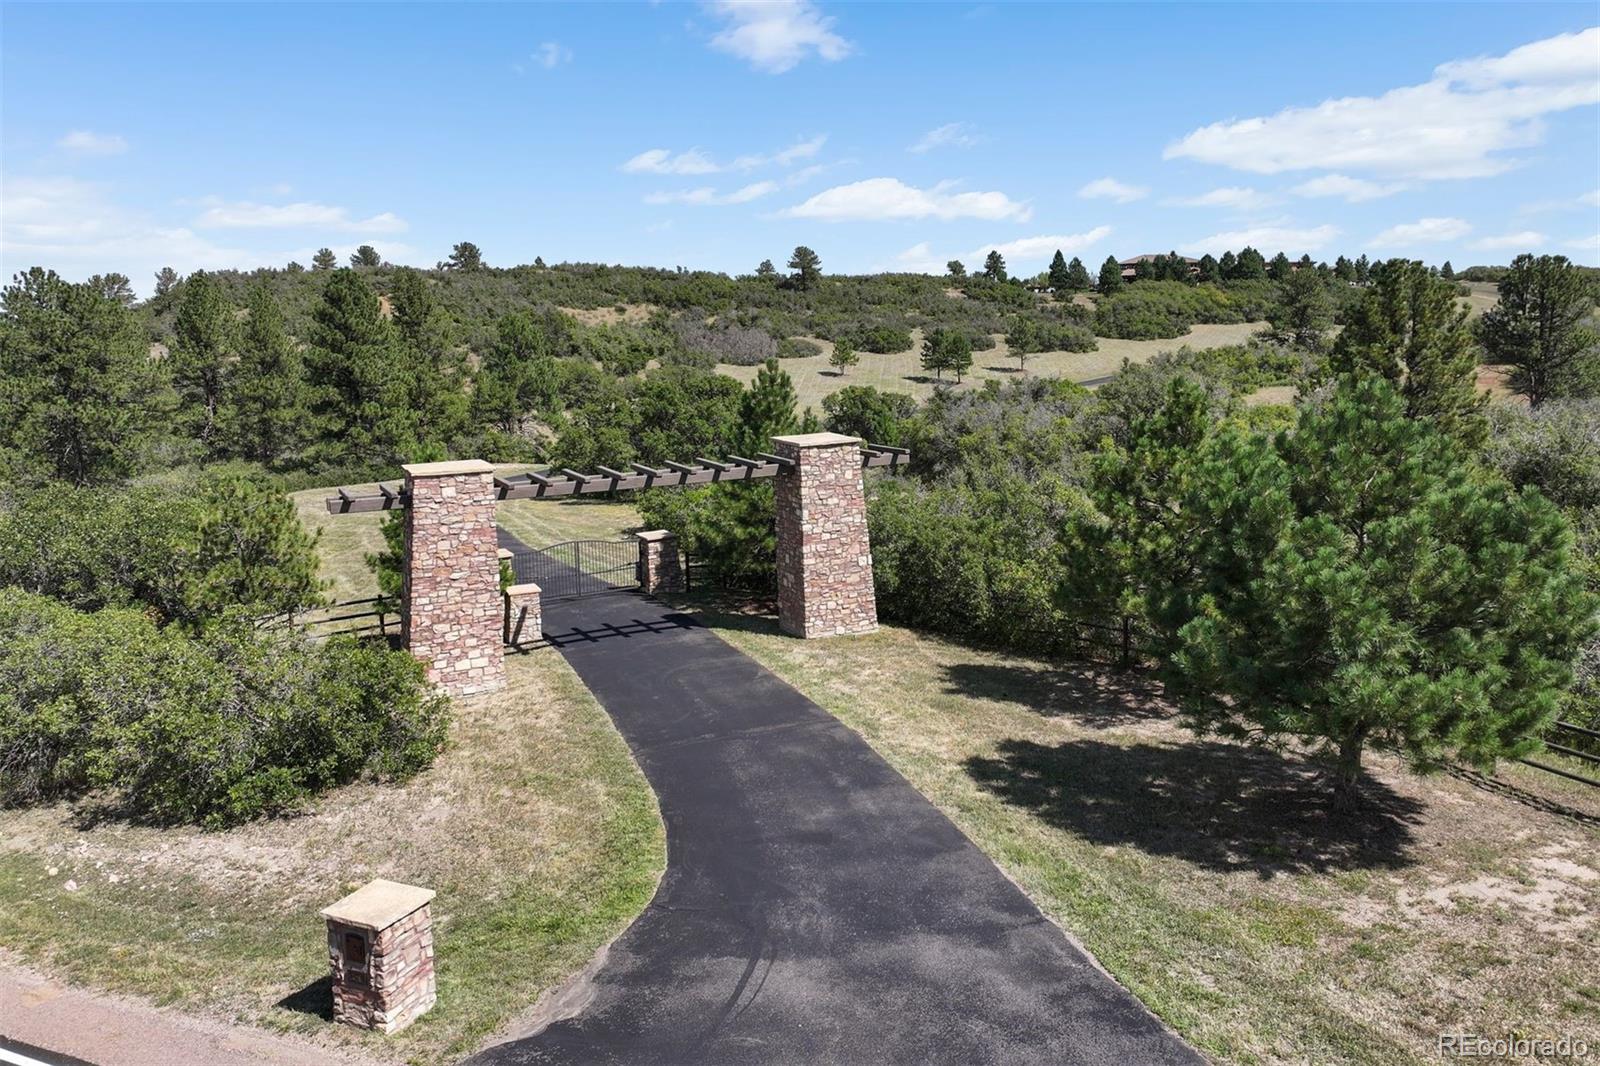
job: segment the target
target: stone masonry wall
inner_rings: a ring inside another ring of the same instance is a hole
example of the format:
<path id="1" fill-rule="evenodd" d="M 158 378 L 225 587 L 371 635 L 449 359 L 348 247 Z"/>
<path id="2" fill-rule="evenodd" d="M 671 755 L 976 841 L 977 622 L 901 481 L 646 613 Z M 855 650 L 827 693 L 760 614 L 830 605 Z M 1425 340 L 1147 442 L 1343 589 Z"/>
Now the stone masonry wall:
<path id="1" fill-rule="evenodd" d="M 859 444 L 858 439 L 828 432 L 773 438 L 775 454 L 795 460 L 797 465 L 780 473 L 776 480 L 777 569 L 780 628 L 786 633 L 805 638 L 872 632 L 878 627 Z"/>
<path id="2" fill-rule="evenodd" d="M 525 583 L 511 586 L 505 590 L 505 620 L 504 643 L 516 647 L 542 640 L 542 590 L 537 584 Z"/>
<path id="3" fill-rule="evenodd" d="M 489 463 L 473 461 L 405 465 L 407 497 L 402 637 L 404 646 L 426 665 L 428 679 L 448 694 L 458 696 L 495 690 L 505 685 L 502 631 L 503 608 L 499 587 L 493 472 Z"/>
<path id="4" fill-rule="evenodd" d="M 333 921 L 328 922 L 328 941 L 333 978 L 333 1009 L 335 1021 L 390 1034 L 406 1026 L 433 1006 L 436 998 L 434 951 L 430 909 L 426 904 L 387 928 L 376 932 Z M 348 933 L 367 938 L 368 958 L 365 972 L 347 962 L 344 949 Z"/>
<path id="5" fill-rule="evenodd" d="M 640 544 L 641 590 L 647 594 L 683 592 L 685 588 L 684 573 L 676 535 L 664 530 L 655 530 L 636 534 Z"/>

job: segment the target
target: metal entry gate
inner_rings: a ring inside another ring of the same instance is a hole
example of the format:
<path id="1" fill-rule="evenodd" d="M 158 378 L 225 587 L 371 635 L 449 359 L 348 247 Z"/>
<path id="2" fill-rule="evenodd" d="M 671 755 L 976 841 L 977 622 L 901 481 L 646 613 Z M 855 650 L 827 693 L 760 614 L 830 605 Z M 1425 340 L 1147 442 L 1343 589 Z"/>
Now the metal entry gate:
<path id="1" fill-rule="evenodd" d="M 517 583 L 534 583 L 540 587 L 542 600 L 566 599 L 638 587 L 640 583 L 640 551 L 638 542 L 632 539 L 619 541 L 569 541 L 534 550 L 514 553 L 510 562 Z"/>

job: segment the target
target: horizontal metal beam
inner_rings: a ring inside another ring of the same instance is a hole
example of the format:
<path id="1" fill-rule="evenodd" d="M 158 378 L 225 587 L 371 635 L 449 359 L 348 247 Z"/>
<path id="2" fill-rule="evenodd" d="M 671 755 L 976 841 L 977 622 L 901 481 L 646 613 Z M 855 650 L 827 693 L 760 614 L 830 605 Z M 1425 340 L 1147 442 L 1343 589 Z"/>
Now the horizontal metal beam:
<path id="1" fill-rule="evenodd" d="M 493 477 L 496 500 L 548 499 L 566 496 L 772 478 L 797 468 L 796 459 L 764 452 L 753 457 L 729 456 L 727 461 L 696 457 L 694 464 L 666 461 L 660 469 L 632 461 L 628 471 L 597 465 L 598 474 L 568 469 L 543 473 L 535 472 Z M 379 483 L 376 493 L 359 495 L 342 488 L 324 501 L 329 514 L 381 511 L 405 507 L 407 502 L 403 489 Z M 909 463 L 909 449 L 863 443 L 861 454 L 863 467 L 897 467 Z"/>

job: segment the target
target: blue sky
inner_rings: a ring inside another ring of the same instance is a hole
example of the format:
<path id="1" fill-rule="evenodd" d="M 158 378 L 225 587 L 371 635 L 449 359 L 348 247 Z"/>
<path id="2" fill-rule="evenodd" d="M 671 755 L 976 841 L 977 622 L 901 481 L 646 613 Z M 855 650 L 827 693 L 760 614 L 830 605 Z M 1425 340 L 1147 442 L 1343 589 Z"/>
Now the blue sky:
<path id="1" fill-rule="evenodd" d="M 1039 270 L 1057 246 L 1090 262 L 1173 248 L 1196 254 L 1252 243 L 1266 252 L 1420 257 L 1433 262 L 1504 262 L 1519 251 L 1561 252 L 1585 264 L 1600 261 L 1600 21 L 1594 3 L 1123 5 L 811 3 L 792 2 L 547 5 L 152 5 L 4 4 L 0 51 L 0 264 L 7 275 L 38 262 L 73 277 L 118 269 L 148 293 L 151 272 L 306 262 L 317 247 L 373 243 L 393 261 L 431 266 L 458 240 L 475 240 L 491 263 L 577 260 L 745 271 L 804 242 L 818 250 L 828 271 L 933 270 L 999 246 L 1016 271 Z"/>

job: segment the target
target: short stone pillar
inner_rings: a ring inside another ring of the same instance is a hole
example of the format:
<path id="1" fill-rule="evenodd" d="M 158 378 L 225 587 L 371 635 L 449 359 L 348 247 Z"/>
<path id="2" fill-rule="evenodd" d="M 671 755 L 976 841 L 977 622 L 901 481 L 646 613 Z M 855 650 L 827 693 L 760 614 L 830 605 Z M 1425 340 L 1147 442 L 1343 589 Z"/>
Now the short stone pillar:
<path id="1" fill-rule="evenodd" d="M 321 912 L 326 921 L 332 979 L 333 1015 L 337 1022 L 393 1034 L 433 1007 L 437 995 L 430 907 L 434 891 L 377 878 Z"/>
<path id="2" fill-rule="evenodd" d="M 504 644 L 518 648 L 525 643 L 537 641 L 542 638 L 542 595 L 540 586 L 532 583 L 511 585 L 505 591 Z"/>
<path id="3" fill-rule="evenodd" d="M 651 595 L 662 592 L 669 593 L 679 593 L 685 591 L 684 574 L 676 536 L 668 530 L 654 530 L 635 534 L 639 542 L 640 554 L 640 585 L 643 592 Z"/>
<path id="4" fill-rule="evenodd" d="M 402 593 L 402 644 L 426 665 L 428 680 L 452 696 L 497 690 L 505 685 L 502 615 L 495 521 L 496 497 L 491 464 L 479 460 L 404 465 L 407 502 L 405 526 L 405 562 Z"/>
<path id="5" fill-rule="evenodd" d="M 878 628 L 859 439 L 827 432 L 774 437 L 774 453 L 795 463 L 781 471 L 776 480 L 776 553 L 780 628 L 791 635 L 807 638 L 871 632 Z"/>

